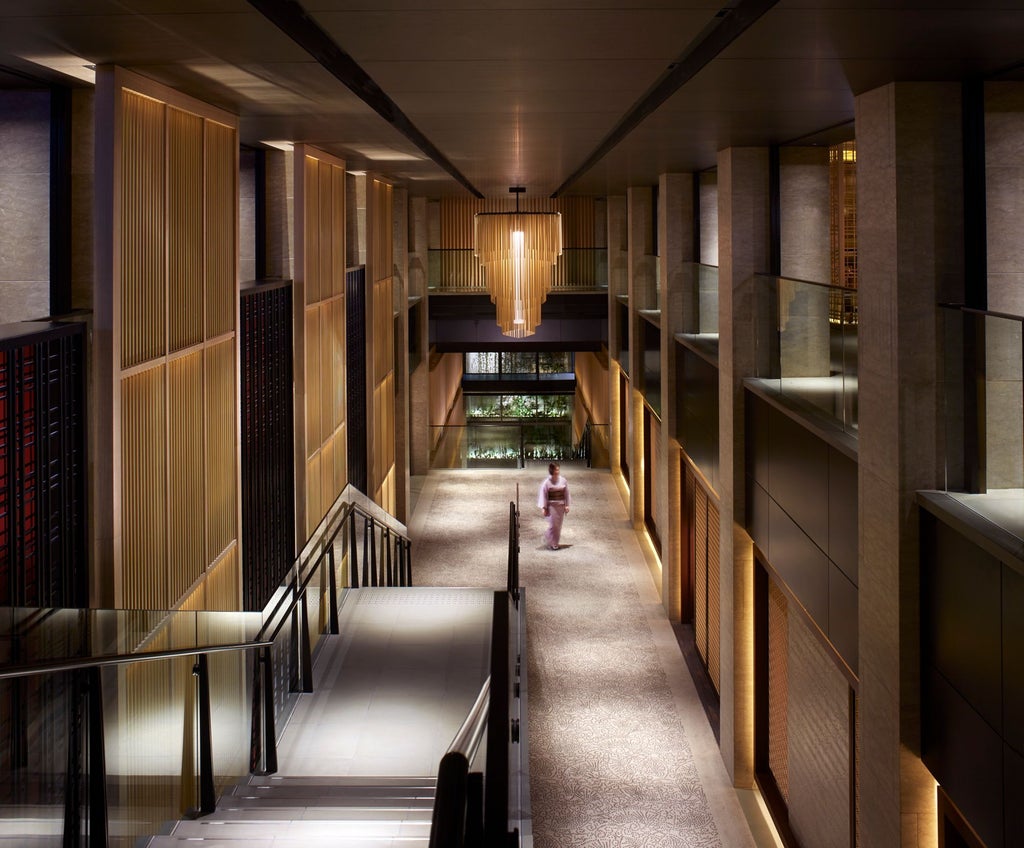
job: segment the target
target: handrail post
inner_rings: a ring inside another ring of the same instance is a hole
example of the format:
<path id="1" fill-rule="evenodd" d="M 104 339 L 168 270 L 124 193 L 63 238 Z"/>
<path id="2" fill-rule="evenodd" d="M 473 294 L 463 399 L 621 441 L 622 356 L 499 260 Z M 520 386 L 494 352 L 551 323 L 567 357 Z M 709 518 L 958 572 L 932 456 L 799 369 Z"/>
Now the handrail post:
<path id="1" fill-rule="evenodd" d="M 65 774 L 63 839 L 61 844 L 66 848 L 77 848 L 81 843 L 81 791 L 83 756 L 82 746 L 83 706 L 85 695 L 83 684 L 84 671 L 79 670 L 72 673 L 70 709 L 68 713 L 67 752 Z"/>
<path id="2" fill-rule="evenodd" d="M 393 570 L 392 545 L 390 528 L 384 527 L 382 531 L 382 545 L 386 550 L 386 572 L 385 570 L 386 581 L 385 585 L 389 587 L 395 586 Z"/>
<path id="3" fill-rule="evenodd" d="M 264 767 L 263 774 L 272 774 L 277 772 L 278 768 L 274 707 L 273 674 L 271 647 L 264 647 L 260 653 L 260 662 L 262 675 L 263 699 L 263 723 Z"/>
<path id="4" fill-rule="evenodd" d="M 487 730 L 487 779 L 485 787 L 485 802 L 484 822 L 487 846 L 504 846 L 508 839 L 509 793 L 509 750 L 511 735 L 509 696 L 511 692 L 510 671 L 510 619 L 508 594 L 499 591 L 494 593 L 492 624 L 490 709 Z"/>
<path id="5" fill-rule="evenodd" d="M 406 548 L 406 562 L 407 584 L 405 585 L 412 586 L 413 584 L 412 569 L 411 544 L 411 540 L 406 539 L 404 543 Z"/>
<path id="6" fill-rule="evenodd" d="M 106 787 L 105 748 L 103 716 L 103 702 L 101 668 L 92 666 L 88 673 L 89 775 L 89 848 L 106 848 L 108 841 L 108 811 Z"/>
<path id="7" fill-rule="evenodd" d="M 209 682 L 208 659 L 207 654 L 199 654 L 192 674 L 197 677 L 198 689 L 198 717 L 200 797 L 199 813 L 203 815 L 216 811 L 216 804 L 213 768 L 211 710 Z"/>
<path id="8" fill-rule="evenodd" d="M 299 622 L 301 629 L 299 645 L 301 650 L 300 657 L 301 693 L 313 693 L 311 647 L 308 616 L 307 594 L 304 590 L 301 596 Z"/>
<path id="9" fill-rule="evenodd" d="M 370 585 L 376 588 L 379 584 L 378 577 L 378 568 L 376 546 L 376 529 L 372 518 L 367 517 L 366 522 L 366 532 L 369 536 L 370 552 L 369 558 L 371 565 Z"/>
<path id="10" fill-rule="evenodd" d="M 327 551 L 327 556 L 325 560 L 328 571 L 329 615 L 329 631 L 331 635 L 336 635 L 340 632 L 339 627 L 337 584 L 335 568 L 334 544 L 332 540 Z"/>
<path id="11" fill-rule="evenodd" d="M 371 585 L 369 570 L 371 563 L 372 525 L 370 518 L 364 516 L 363 545 L 363 562 L 362 585 L 365 587 Z"/>
<path id="12" fill-rule="evenodd" d="M 349 513 L 350 543 L 349 557 L 350 575 L 350 585 L 354 588 L 359 588 L 360 584 L 358 567 L 359 563 L 356 524 L 356 513 L 354 509 Z"/>

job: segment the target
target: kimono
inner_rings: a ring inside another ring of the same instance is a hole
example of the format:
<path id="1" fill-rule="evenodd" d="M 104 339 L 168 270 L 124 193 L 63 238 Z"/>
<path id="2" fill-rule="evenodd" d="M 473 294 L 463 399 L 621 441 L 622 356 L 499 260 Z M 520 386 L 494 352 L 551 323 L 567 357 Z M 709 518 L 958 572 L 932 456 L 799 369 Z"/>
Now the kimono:
<path id="1" fill-rule="evenodd" d="M 553 483 L 551 475 L 541 484 L 538 496 L 537 507 L 543 510 L 548 519 L 548 525 L 544 537 L 545 542 L 550 549 L 557 550 L 559 546 L 560 534 L 564 516 L 571 504 L 571 500 L 566 479 L 563 475 L 559 475 L 557 483 Z"/>

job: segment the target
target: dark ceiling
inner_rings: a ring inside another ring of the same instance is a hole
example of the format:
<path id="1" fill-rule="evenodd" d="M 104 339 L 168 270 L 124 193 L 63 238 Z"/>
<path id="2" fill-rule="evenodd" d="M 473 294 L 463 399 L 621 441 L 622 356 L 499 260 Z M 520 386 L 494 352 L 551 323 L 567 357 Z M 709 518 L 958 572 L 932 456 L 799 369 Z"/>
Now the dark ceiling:
<path id="1" fill-rule="evenodd" d="M 469 185 L 488 197 L 507 196 L 508 185 L 525 185 L 531 197 L 555 192 L 600 195 L 622 193 L 627 185 L 654 183 L 661 172 L 712 168 L 717 150 L 730 146 L 779 144 L 851 133 L 855 95 L 893 80 L 1022 79 L 1018 65 L 1024 57 L 1024 2 L 859 2 L 855 0 L 646 0 L 444 0 L 304 0 L 302 7 L 292 0 L 0 0 L 0 88 L 69 81 L 27 59 L 71 54 L 93 64 L 117 63 L 241 115 L 242 142 L 304 141 L 344 157 L 352 169 L 374 170 L 405 184 L 412 195 L 462 195 Z M 301 22 L 307 31 L 317 32 L 331 50 L 315 53 L 323 64 L 271 18 Z M 362 100 L 327 69 L 340 57 L 350 63 L 341 70 L 361 77 Z M 624 130 L 622 141 L 602 147 L 617 126 Z M 397 110 L 388 121 L 374 110 L 389 106 Z M 670 93 L 648 97 L 660 82 Z"/>

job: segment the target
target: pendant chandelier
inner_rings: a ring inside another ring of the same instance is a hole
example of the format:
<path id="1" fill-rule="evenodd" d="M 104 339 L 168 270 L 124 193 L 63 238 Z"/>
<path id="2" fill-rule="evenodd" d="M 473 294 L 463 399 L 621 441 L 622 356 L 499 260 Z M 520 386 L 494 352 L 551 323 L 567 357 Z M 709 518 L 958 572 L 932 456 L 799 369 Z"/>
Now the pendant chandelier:
<path id="1" fill-rule="evenodd" d="M 474 216 L 474 251 L 485 272 L 485 281 L 491 300 L 496 306 L 496 322 L 504 335 L 520 339 L 532 335 L 541 319 L 541 307 L 551 286 L 554 265 L 562 252 L 561 214 L 557 213 L 519 211 L 519 194 L 526 190 L 521 187 L 513 187 L 508 190 L 516 195 L 516 210 L 512 212 L 481 212 Z"/>

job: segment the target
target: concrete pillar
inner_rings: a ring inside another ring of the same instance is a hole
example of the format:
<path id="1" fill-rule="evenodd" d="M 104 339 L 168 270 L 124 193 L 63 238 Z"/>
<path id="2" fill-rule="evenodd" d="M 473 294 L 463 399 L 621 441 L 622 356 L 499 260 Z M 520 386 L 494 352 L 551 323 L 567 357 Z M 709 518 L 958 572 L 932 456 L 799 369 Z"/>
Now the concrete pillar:
<path id="1" fill-rule="evenodd" d="M 418 306 L 410 312 L 410 332 L 415 348 L 411 353 L 416 365 L 410 365 L 409 414 L 410 474 L 419 476 L 427 474 L 429 467 L 430 445 L 430 400 L 427 279 L 429 258 L 428 251 L 428 215 L 426 198 L 410 198 L 408 215 L 409 249 L 409 297 L 419 298 Z"/>
<path id="2" fill-rule="evenodd" d="M 687 305 L 692 312 L 694 243 L 693 174 L 662 174 L 659 179 L 658 236 L 660 259 L 659 303 L 661 328 L 661 420 L 662 426 L 661 451 L 656 460 L 660 469 L 656 521 L 660 531 L 662 546 L 662 602 L 670 619 L 679 621 L 682 616 L 682 552 L 685 542 L 681 520 L 682 492 L 680 464 L 682 450 L 677 438 L 678 424 L 676 401 L 678 382 L 675 334 L 683 331 Z"/>
<path id="3" fill-rule="evenodd" d="M 831 278 L 829 153 L 826 147 L 783 147 L 779 152 L 780 178 L 781 275 L 790 279 L 828 284 Z M 809 377 L 828 376 L 830 372 L 829 323 L 829 291 L 822 287 L 784 285 L 780 293 L 779 318 L 781 373 L 782 377 Z"/>
<path id="4" fill-rule="evenodd" d="M 936 846 L 935 784 L 920 762 L 919 519 L 913 493 L 941 486 L 943 480 L 941 343 L 935 303 L 962 298 L 963 236 L 961 95 L 959 84 L 893 83 L 858 96 L 855 103 L 858 168 L 859 383 L 859 617 L 860 729 L 858 768 L 862 845 Z"/>
<path id="5" fill-rule="evenodd" d="M 716 170 L 700 172 L 699 179 L 699 189 L 700 238 L 698 263 L 717 267 L 719 263 L 719 232 L 718 175 Z"/>
<path id="6" fill-rule="evenodd" d="M 770 241 L 769 157 L 767 148 L 730 148 L 718 153 L 719 299 L 719 344 L 720 398 L 719 423 L 721 486 L 720 511 L 721 709 L 720 744 L 726 767 L 737 787 L 752 786 L 754 761 L 753 545 L 745 530 L 745 426 L 742 379 L 759 374 L 755 330 L 759 291 L 752 276 L 768 270 Z"/>

